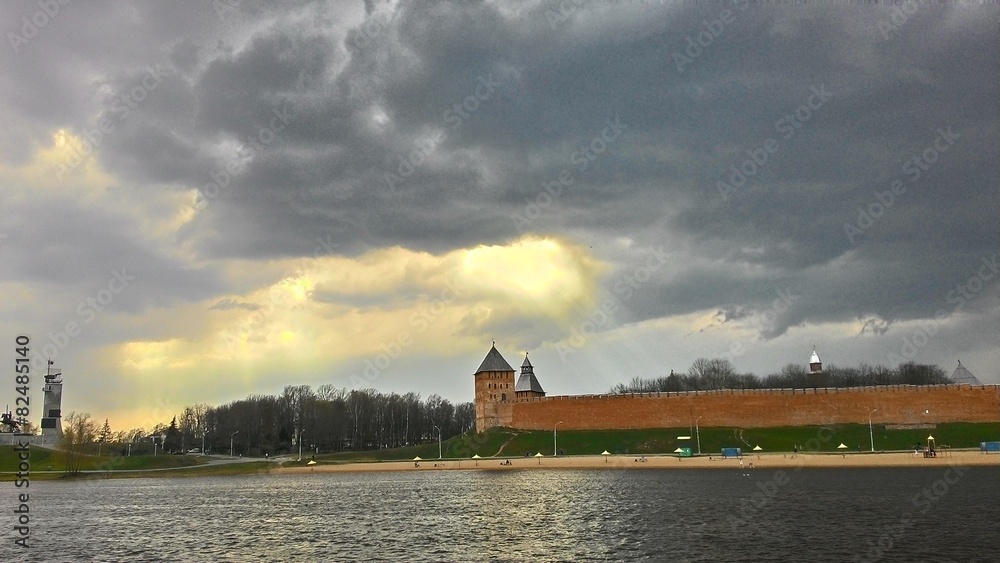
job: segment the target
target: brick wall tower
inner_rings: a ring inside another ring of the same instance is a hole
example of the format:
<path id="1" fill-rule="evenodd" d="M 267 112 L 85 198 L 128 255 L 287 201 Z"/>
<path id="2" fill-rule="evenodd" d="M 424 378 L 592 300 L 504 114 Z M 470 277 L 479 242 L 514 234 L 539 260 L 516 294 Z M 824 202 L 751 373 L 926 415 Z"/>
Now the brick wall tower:
<path id="1" fill-rule="evenodd" d="M 482 432 L 492 427 L 503 426 L 510 426 L 512 422 L 512 414 L 511 403 L 515 395 L 515 370 L 511 367 L 497 350 L 494 342 L 492 346 L 474 376 L 475 384 L 476 432 Z"/>
<path id="2" fill-rule="evenodd" d="M 544 397 L 545 393 L 534 374 L 533 370 L 533 366 L 530 362 L 527 353 L 521 367 L 521 373 L 515 386 L 515 396 L 520 399 L 523 398 Z"/>

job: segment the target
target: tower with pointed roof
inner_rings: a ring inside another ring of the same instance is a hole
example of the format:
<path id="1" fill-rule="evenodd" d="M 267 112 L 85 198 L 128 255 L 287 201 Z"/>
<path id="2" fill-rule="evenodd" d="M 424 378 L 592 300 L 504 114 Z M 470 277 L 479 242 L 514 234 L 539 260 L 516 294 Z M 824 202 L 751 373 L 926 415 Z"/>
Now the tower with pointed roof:
<path id="1" fill-rule="evenodd" d="M 544 397 L 545 393 L 534 374 L 533 370 L 533 366 L 530 362 L 526 352 L 525 358 L 521 366 L 521 373 L 515 386 L 515 398 L 526 398 Z"/>
<path id="2" fill-rule="evenodd" d="M 817 352 L 815 346 L 814 347 L 809 362 L 809 374 L 811 375 L 818 374 L 822 373 L 822 364 Z"/>
<path id="3" fill-rule="evenodd" d="M 497 350 L 494 342 L 491 348 L 475 373 L 475 394 L 476 432 L 482 432 L 492 427 L 501 426 L 510 426 L 512 422 L 512 412 L 511 403 L 515 395 L 515 371 Z"/>
<path id="4" fill-rule="evenodd" d="M 962 365 L 959 359 L 958 365 L 952 374 L 950 378 L 953 384 L 982 386 L 982 384 L 966 367 Z"/>

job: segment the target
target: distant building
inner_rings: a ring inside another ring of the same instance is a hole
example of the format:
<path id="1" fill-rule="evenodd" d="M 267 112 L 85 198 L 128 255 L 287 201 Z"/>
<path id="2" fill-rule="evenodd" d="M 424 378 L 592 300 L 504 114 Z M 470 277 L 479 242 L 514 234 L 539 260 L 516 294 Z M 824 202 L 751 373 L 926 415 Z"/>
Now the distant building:
<path id="1" fill-rule="evenodd" d="M 511 411 L 508 404 L 508 399 L 513 399 L 516 388 L 514 378 L 515 371 L 497 350 L 494 343 L 474 375 L 475 381 L 475 397 L 476 425 L 478 431 L 497 426 L 509 426 L 511 422 Z"/>
<path id="2" fill-rule="evenodd" d="M 809 361 L 809 371 L 810 375 L 814 374 L 818 374 L 822 373 L 822 364 L 814 345 L 813 350 L 811 357 Z"/>
<path id="3" fill-rule="evenodd" d="M 518 398 L 544 397 L 545 393 L 534 374 L 533 370 L 533 366 L 530 362 L 526 353 L 525 358 L 521 367 L 521 373 L 515 387 L 515 396 Z"/>
<path id="4" fill-rule="evenodd" d="M 981 386 L 983 385 L 968 369 L 963 366 L 959 359 L 958 365 L 950 377 L 952 383 L 962 385 L 970 385 Z"/>

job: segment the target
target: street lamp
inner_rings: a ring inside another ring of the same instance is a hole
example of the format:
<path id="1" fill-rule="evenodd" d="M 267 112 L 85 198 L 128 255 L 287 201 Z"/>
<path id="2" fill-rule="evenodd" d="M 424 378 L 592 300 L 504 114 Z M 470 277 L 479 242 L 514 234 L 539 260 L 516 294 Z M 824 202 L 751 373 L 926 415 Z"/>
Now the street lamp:
<path id="1" fill-rule="evenodd" d="M 205 442 L 206 432 L 203 431 L 202 438 L 201 454 L 205 456 Z"/>
<path id="2" fill-rule="evenodd" d="M 233 447 L 234 441 L 234 437 L 237 433 L 238 435 L 239 429 L 231 434 L 231 440 L 230 457 L 233 457 L 233 453 L 234 451 Z"/>
<path id="3" fill-rule="evenodd" d="M 156 437 L 157 436 L 153 436 L 152 439 L 152 440 L 154 447 L 154 457 L 156 454 L 157 448 Z"/>
<path id="4" fill-rule="evenodd" d="M 298 443 L 299 449 L 298 460 L 296 461 L 301 461 L 302 451 L 302 435 L 304 432 L 304 430 L 300 430 L 299 432 Z"/>
<path id="5" fill-rule="evenodd" d="M 872 410 L 869 414 L 869 426 L 870 436 L 871 448 L 871 452 L 874 452 L 873 432 L 872 427 L 872 419 L 871 415 L 878 410 L 877 409 L 877 408 Z"/>
<path id="6" fill-rule="evenodd" d="M 437 429 L 438 433 L 439 449 L 439 460 L 442 459 L 442 455 L 441 434 L 441 428 L 434 424 L 434 428 Z"/>
<path id="7" fill-rule="evenodd" d="M 696 420 L 696 434 L 697 438 L 698 454 L 701 455 L 702 451 L 701 452 L 700 435 L 700 426 L 699 428 L 698 422 L 702 416 L 699 416 Z"/>
<path id="8" fill-rule="evenodd" d="M 558 425 L 564 423 L 561 421 L 554 425 L 553 435 L 554 445 L 554 449 L 553 456 L 556 457 L 558 453 L 557 444 L 557 429 Z"/>

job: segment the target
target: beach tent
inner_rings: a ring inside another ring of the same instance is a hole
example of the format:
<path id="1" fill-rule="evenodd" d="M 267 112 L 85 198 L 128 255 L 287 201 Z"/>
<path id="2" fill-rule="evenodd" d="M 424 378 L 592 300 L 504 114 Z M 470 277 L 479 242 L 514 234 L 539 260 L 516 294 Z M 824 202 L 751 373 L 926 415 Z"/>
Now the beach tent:
<path id="1" fill-rule="evenodd" d="M 608 461 L 608 457 L 612 454 L 606 450 L 604 450 L 601 455 L 605 457 L 606 464 Z"/>

